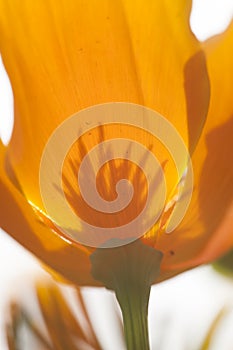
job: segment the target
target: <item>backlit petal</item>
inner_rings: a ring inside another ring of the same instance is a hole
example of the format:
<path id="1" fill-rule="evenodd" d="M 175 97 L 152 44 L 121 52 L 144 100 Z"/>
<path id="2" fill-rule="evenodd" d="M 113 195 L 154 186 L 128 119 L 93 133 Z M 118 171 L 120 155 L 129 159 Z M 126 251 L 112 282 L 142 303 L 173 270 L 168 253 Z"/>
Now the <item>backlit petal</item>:
<path id="1" fill-rule="evenodd" d="M 90 252 L 82 246 L 72 244 L 62 238 L 49 221 L 46 223 L 44 219 L 38 211 L 33 210 L 31 206 L 17 189 L 14 187 L 5 174 L 4 163 L 4 147 L 1 143 L 0 148 L 0 197 L 1 201 L 0 220 L 0 226 L 27 249 L 38 257 L 41 261 L 72 282 L 81 285 L 95 285 L 98 283 L 90 276 L 90 267 L 89 256 Z"/>
<path id="2" fill-rule="evenodd" d="M 233 243 L 233 160 L 232 154 L 233 146 L 233 115 L 232 92 L 233 71 L 232 67 L 233 55 L 233 25 L 231 25 L 227 32 L 211 39 L 204 44 L 208 65 L 212 90 L 210 108 L 206 124 L 198 145 L 192 159 L 193 163 L 195 180 L 193 196 L 188 212 L 179 228 L 170 235 L 162 235 L 158 243 L 159 249 L 163 248 L 166 252 L 163 266 L 164 270 L 180 270 L 208 262 L 218 257 L 232 247 Z"/>
<path id="3" fill-rule="evenodd" d="M 26 197 L 36 205 L 42 208 L 39 190 L 39 168 L 42 152 L 49 137 L 56 127 L 65 119 L 82 108 L 96 104 L 115 101 L 126 101 L 145 105 L 163 114 L 179 131 L 187 145 L 193 150 L 204 122 L 208 106 L 209 88 L 204 56 L 199 44 L 190 31 L 188 22 L 191 2 L 186 0 L 168 1 L 148 1 L 146 5 L 142 0 L 113 1 L 109 0 L 75 1 L 58 1 L 52 0 L 44 2 L 27 0 L 9 2 L 1 1 L 0 14 L 0 47 L 5 65 L 13 87 L 15 102 L 15 127 L 8 154 L 13 171 Z M 171 171 L 167 179 L 169 189 L 177 180 Z"/>

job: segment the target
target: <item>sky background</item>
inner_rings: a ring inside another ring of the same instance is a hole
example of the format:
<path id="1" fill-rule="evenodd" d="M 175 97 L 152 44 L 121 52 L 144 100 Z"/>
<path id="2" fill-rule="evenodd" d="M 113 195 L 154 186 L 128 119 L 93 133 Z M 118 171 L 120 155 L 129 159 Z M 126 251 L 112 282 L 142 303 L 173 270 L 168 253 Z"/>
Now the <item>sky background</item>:
<path id="1" fill-rule="evenodd" d="M 226 318 L 222 323 L 211 350 L 232 350 L 233 298 L 233 281 L 216 273 L 211 267 L 205 266 L 186 273 L 152 288 L 149 316 L 150 322 L 150 332 L 153 348 L 157 348 L 161 340 L 163 345 L 159 345 L 159 350 L 196 350 L 215 315 L 223 306 L 227 306 L 229 310 Z M 16 243 L 0 230 L 0 350 L 7 350 L 1 328 L 7 314 L 6 309 L 7 301 L 20 295 L 25 296 L 26 291 L 32 280 L 38 274 L 45 274 L 34 257 Z M 198 38 L 202 40 L 225 29 L 233 15 L 233 0 L 195 0 L 190 21 L 192 29 Z M 13 121 L 13 99 L 9 81 L 0 61 L 0 136 L 6 144 L 11 136 Z M 106 326 L 111 335 L 111 321 L 104 318 L 103 305 L 114 297 L 110 292 L 95 289 L 85 291 L 90 309 L 94 315 L 95 324 L 98 332 L 106 335 Z M 110 337 L 102 337 L 106 349 L 119 350 L 119 344 L 112 344 Z"/>

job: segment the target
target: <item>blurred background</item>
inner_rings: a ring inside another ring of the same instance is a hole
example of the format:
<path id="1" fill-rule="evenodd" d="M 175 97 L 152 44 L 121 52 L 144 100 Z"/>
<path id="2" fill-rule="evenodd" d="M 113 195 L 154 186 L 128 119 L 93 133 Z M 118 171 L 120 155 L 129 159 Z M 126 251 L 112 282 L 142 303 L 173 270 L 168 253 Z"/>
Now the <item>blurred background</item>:
<path id="1" fill-rule="evenodd" d="M 218 273 L 210 266 L 203 266 L 183 274 L 152 288 L 149 312 L 149 321 L 152 349 L 163 350 L 195 350 L 199 349 L 224 350 L 233 350 L 233 278 L 223 276 Z M 0 230 L 0 350 L 7 350 L 4 332 L 4 326 L 7 318 L 8 302 L 13 299 L 21 299 L 30 309 L 30 301 L 32 297 L 30 290 L 33 280 L 38 276 L 49 277 L 42 269 L 35 258 Z M 86 288 L 83 292 L 91 317 L 94 321 L 94 327 L 100 338 L 103 348 L 107 350 L 116 350 L 123 349 L 119 329 L 108 310 L 110 306 L 115 310 L 117 306 L 113 307 L 114 299 L 113 294 L 103 289 L 90 289 Z M 233 16 L 233 0 L 193 0 L 193 7 L 190 21 L 192 30 L 201 41 L 224 30 L 228 25 Z M 5 144 L 9 141 L 13 124 L 13 99 L 9 79 L 0 60 L 0 136 Z M 204 339 L 218 313 L 223 310 L 224 316 L 219 323 L 216 331 L 208 344 L 203 348 Z M 62 287 L 63 292 L 69 295 L 69 302 L 72 302 L 72 292 L 66 287 Z"/>

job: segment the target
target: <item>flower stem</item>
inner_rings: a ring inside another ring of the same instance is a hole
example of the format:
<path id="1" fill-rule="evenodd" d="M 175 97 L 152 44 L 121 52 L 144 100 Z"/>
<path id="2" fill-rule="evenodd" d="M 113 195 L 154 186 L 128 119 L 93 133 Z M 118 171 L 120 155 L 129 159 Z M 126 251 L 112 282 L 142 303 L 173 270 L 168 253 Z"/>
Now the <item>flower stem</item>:
<path id="1" fill-rule="evenodd" d="M 93 277 L 104 284 L 106 288 L 110 289 L 114 291 L 122 311 L 126 344 L 128 350 L 149 350 L 148 319 L 147 321 L 149 299 L 151 286 L 154 281 L 158 277 L 162 253 L 151 247 L 145 245 L 139 240 L 127 244 L 123 241 L 122 246 L 114 248 L 98 248 L 91 256 L 92 272 Z"/>
<path id="2" fill-rule="evenodd" d="M 139 350 L 143 349 L 145 350 L 149 350 L 148 319 L 147 321 L 148 307 L 147 299 L 143 296 L 136 290 L 131 289 L 124 292 L 125 293 L 116 292 L 116 296 L 121 308 L 123 317 L 124 329 L 126 344 L 128 350 Z M 149 295 L 148 298 L 149 301 Z"/>

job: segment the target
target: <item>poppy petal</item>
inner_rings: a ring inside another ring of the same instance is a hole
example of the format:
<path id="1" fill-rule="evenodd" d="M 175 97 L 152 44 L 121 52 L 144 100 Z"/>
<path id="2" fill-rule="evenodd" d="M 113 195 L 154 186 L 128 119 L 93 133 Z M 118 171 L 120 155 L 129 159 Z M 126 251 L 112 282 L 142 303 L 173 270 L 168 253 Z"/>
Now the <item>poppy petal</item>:
<path id="1" fill-rule="evenodd" d="M 165 270 L 176 270 L 176 272 L 214 260 L 232 247 L 233 243 L 233 228 L 232 224 L 233 218 L 233 164 L 232 160 L 233 138 L 232 139 L 233 125 L 232 86 L 233 74 L 232 66 L 233 54 L 233 23 L 226 32 L 211 39 L 204 43 L 204 48 L 206 53 L 212 91 L 209 114 L 207 120 L 197 147 L 192 159 L 193 164 L 195 181 L 193 194 L 191 203 L 187 213 L 179 227 L 170 235 L 161 235 L 158 243 L 159 249 L 166 250 L 165 258 L 162 267 Z"/>
<path id="2" fill-rule="evenodd" d="M 101 4 L 96 0 L 84 3 L 80 0 L 76 1 L 58 1 L 51 0 L 44 3 L 27 0 L 22 3 L 18 1 L 10 2 L 2 1 L 0 5 L 0 30 L 1 34 L 0 47 L 5 65 L 12 83 L 15 101 L 15 123 L 13 135 L 8 152 L 9 162 L 26 198 L 42 209 L 42 205 L 39 190 L 39 167 L 43 149 L 50 135 L 60 123 L 74 113 L 85 107 L 101 103 L 116 101 L 124 101 L 142 104 L 160 112 L 177 128 L 190 150 L 194 149 L 205 120 L 209 97 L 209 85 L 204 55 L 198 42 L 190 30 L 188 23 L 191 5 L 191 1 L 183 0 L 171 1 L 149 1 L 146 7 L 142 0 L 121 2 L 117 1 L 101 0 Z"/>
<path id="3" fill-rule="evenodd" d="M 27 249 L 56 272 L 68 280 L 79 285 L 96 285 L 97 283 L 92 277 L 90 273 L 90 263 L 89 256 L 90 252 L 84 247 L 79 245 L 74 245 L 63 238 L 51 223 L 45 223 L 44 217 L 40 216 L 40 212 L 33 209 L 27 201 L 6 176 L 4 166 L 4 158 L 5 150 L 4 146 L 0 143 L 0 193 L 1 202 L 0 219 L 1 227 Z"/>

